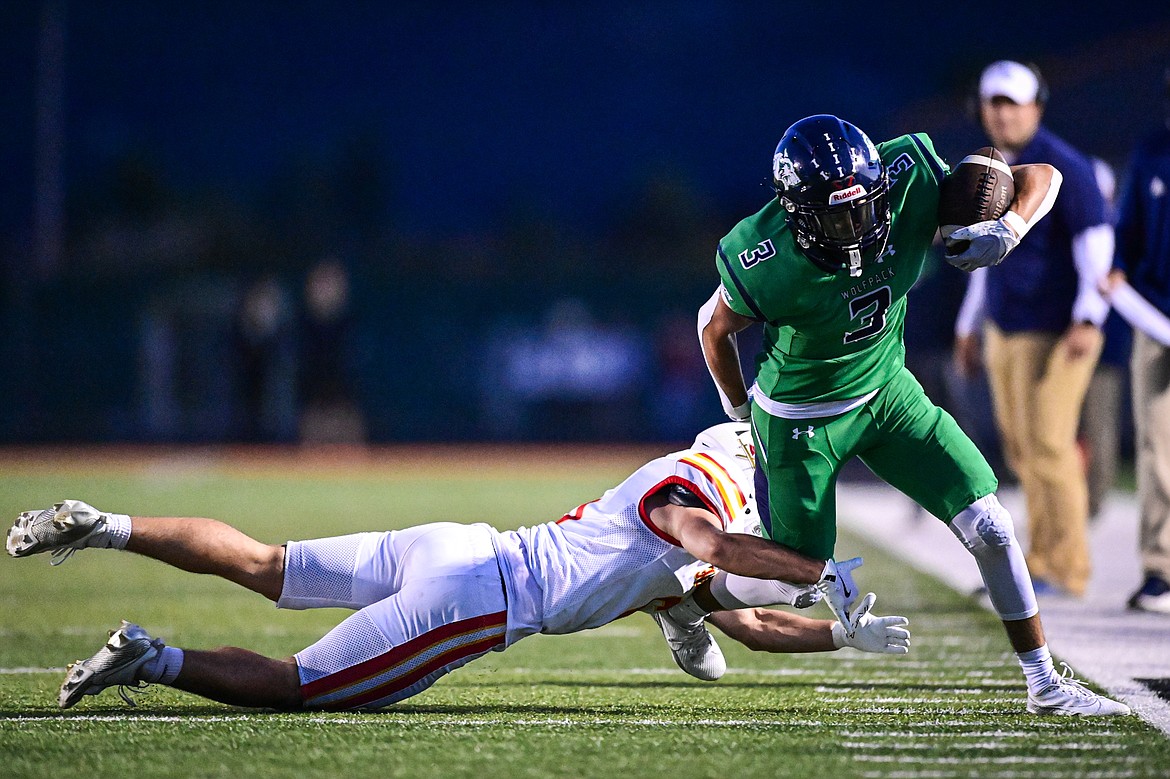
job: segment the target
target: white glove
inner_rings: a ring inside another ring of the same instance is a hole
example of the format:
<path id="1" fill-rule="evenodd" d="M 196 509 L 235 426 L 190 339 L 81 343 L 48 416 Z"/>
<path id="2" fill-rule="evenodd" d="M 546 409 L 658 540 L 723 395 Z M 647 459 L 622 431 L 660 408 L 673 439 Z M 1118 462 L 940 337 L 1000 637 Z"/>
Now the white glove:
<path id="1" fill-rule="evenodd" d="M 815 585 L 823 594 L 826 602 L 843 627 L 846 635 L 852 638 L 856 629 L 856 616 L 851 614 L 849 607 L 855 599 L 858 591 L 851 574 L 852 570 L 863 564 L 862 557 L 856 557 L 838 563 L 831 559 L 827 561 L 821 578 Z"/>
<path id="2" fill-rule="evenodd" d="M 840 622 L 832 624 L 833 643 L 838 649 L 847 646 L 866 652 L 893 654 L 908 654 L 910 634 L 904 626 L 908 624 L 908 619 L 901 616 L 875 617 L 869 613 L 876 599 L 876 595 L 871 592 L 865 596 L 854 612 L 856 627 L 854 634 L 849 636 Z"/>
<path id="3" fill-rule="evenodd" d="M 789 604 L 798 609 L 803 609 L 808 608 L 822 600 L 823 596 L 821 590 L 815 585 L 810 585 L 797 591 Z"/>
<path id="4" fill-rule="evenodd" d="M 970 272 L 978 268 L 997 265 L 1015 248 L 1019 245 L 1020 239 L 1008 224 L 1002 219 L 983 221 L 957 230 L 944 238 L 944 242 L 947 248 L 946 259 L 952 265 L 962 270 Z M 953 250 L 961 253 L 952 254 Z"/>

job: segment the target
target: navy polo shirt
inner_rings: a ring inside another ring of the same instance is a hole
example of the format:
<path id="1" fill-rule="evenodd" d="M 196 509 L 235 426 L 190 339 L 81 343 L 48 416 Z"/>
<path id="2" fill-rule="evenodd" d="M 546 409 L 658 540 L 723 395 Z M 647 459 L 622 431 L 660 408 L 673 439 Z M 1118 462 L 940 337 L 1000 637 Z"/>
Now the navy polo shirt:
<path id="1" fill-rule="evenodd" d="M 1117 240 L 1114 266 L 1125 271 L 1131 286 L 1164 313 L 1170 315 L 1170 129 L 1166 129 L 1144 140 L 1136 149 L 1131 158 L 1118 209 Z"/>
<path id="2" fill-rule="evenodd" d="M 1091 160 L 1042 126 L 1013 164 L 1049 163 L 1062 172 L 1063 182 L 1052 210 L 1031 228 L 1020 244 L 1005 261 L 987 274 L 987 315 L 1004 332 L 1034 331 L 1063 332 L 1071 323 L 1072 310 L 1078 287 L 1078 275 L 1072 253 L 1072 239 L 1087 228 L 1107 223 L 1106 206 L 1095 177 Z"/>

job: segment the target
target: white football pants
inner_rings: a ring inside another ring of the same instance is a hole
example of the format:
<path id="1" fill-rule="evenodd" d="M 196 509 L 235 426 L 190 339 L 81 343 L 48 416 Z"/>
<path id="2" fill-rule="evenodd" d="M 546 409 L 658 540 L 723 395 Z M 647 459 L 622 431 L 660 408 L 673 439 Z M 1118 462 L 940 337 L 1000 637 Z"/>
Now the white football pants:
<path id="1" fill-rule="evenodd" d="M 423 691 L 447 673 L 491 651 L 504 649 L 507 617 L 506 599 L 489 526 L 435 523 L 398 531 L 366 533 L 287 544 L 284 586 L 277 607 L 292 609 L 338 607 L 359 609 L 313 645 L 296 654 L 304 705 L 308 708 L 343 709 L 376 708 L 395 703 Z"/>

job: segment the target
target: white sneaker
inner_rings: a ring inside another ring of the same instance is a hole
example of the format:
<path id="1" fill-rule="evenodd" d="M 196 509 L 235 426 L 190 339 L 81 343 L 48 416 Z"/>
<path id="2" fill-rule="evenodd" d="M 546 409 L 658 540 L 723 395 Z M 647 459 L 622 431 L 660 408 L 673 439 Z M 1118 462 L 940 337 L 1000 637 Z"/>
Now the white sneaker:
<path id="1" fill-rule="evenodd" d="M 1128 602 L 1128 607 L 1134 610 L 1150 612 L 1170 615 L 1170 586 L 1164 577 L 1152 574 L 1147 574 L 1141 588 L 1132 595 Z"/>
<path id="2" fill-rule="evenodd" d="M 51 552 L 51 565 L 58 565 L 66 560 L 77 550 L 83 547 L 86 539 L 103 529 L 107 523 L 107 516 L 83 501 L 67 500 L 41 511 L 28 511 L 20 514 L 7 534 L 6 549 L 10 556 L 20 558 L 47 551 Z"/>
<path id="3" fill-rule="evenodd" d="M 719 679 L 726 672 L 726 661 L 720 649 L 703 621 L 691 624 L 684 624 L 673 618 L 665 611 L 659 611 L 652 614 L 664 635 L 677 665 L 688 674 L 701 680 L 712 681 Z"/>
<path id="4" fill-rule="evenodd" d="M 1134 599 L 1134 605 L 1131 607 L 1136 610 L 1162 614 L 1170 614 L 1170 591 L 1156 596 L 1139 593 Z"/>
<path id="5" fill-rule="evenodd" d="M 145 663 L 158 655 L 164 645 L 161 639 L 154 639 L 140 626 L 123 620 L 119 629 L 110 632 L 110 638 L 100 650 L 88 659 L 70 664 L 59 694 L 58 704 L 63 710 L 72 707 L 85 695 L 95 695 L 112 686 L 119 686 L 119 694 L 129 705 L 135 705 L 128 695 L 126 688 L 139 691 L 148 685 L 137 678 L 138 671 Z"/>
<path id="6" fill-rule="evenodd" d="M 1062 662 L 1064 670 L 1060 678 L 1056 680 L 1038 693 L 1028 693 L 1027 711 L 1034 714 L 1065 716 L 1097 716 L 1126 715 L 1131 713 L 1130 708 L 1124 704 L 1094 693 L 1086 688 L 1080 681 L 1074 678 L 1072 670 L 1067 664 Z"/>

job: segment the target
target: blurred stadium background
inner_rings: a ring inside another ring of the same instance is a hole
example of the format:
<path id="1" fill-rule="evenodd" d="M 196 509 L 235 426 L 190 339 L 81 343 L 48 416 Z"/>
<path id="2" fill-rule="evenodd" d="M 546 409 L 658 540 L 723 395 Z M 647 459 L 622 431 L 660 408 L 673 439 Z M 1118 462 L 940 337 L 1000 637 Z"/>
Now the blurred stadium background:
<path id="1" fill-rule="evenodd" d="M 766 200 L 770 153 L 784 126 L 809 112 L 837 112 L 879 139 L 922 129 L 951 160 L 981 141 L 966 105 L 980 67 L 1000 56 L 1035 61 L 1050 81 L 1049 127 L 1120 171 L 1135 140 L 1160 120 L 1161 71 L 1170 61 L 1170 6 L 1077 10 L 1062 2 L 984 3 L 974 12 L 946 6 L 743 2 L 412 2 L 386 3 L 13 0 L 0 5 L 0 328 L 0 443 L 141 442 L 681 441 L 722 418 L 694 338 L 693 315 L 717 281 L 711 258 L 719 236 Z M 959 272 L 935 262 L 912 301 L 907 336 L 912 365 L 936 400 L 952 409 L 984 445 L 993 434 L 977 387 L 961 387 L 946 374 L 951 328 L 964 280 Z"/>

